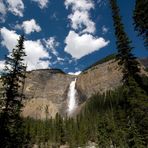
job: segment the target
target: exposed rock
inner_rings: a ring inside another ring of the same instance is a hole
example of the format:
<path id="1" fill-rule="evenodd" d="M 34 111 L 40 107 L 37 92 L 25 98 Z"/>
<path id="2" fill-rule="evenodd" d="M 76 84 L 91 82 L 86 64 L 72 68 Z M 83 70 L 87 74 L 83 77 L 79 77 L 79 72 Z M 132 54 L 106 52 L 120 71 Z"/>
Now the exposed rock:
<path id="1" fill-rule="evenodd" d="M 27 73 L 27 77 L 25 83 L 25 91 L 24 91 L 27 99 L 29 99 L 25 102 L 25 106 L 22 113 L 26 118 L 27 116 L 39 119 L 43 119 L 53 117 L 57 114 L 55 113 L 59 113 L 63 116 L 66 115 L 67 111 L 68 96 L 67 96 L 70 83 L 75 79 L 75 76 L 68 75 L 60 72 L 59 71 L 43 70 L 38 70 Z M 108 90 L 114 89 L 114 88 L 118 87 L 121 83 L 122 76 L 117 64 L 118 63 L 113 60 L 111 61 L 97 65 L 89 69 L 78 76 L 77 77 L 76 87 L 78 92 L 78 96 L 77 98 L 79 106 L 77 110 L 74 114 L 74 115 L 78 112 L 79 112 L 81 107 L 84 103 L 86 99 L 90 97 L 94 94 L 98 92 L 102 93 Z"/>
<path id="2" fill-rule="evenodd" d="M 25 106 L 22 113 L 24 115 L 23 116 L 27 117 L 27 116 L 39 119 L 44 119 L 47 117 L 53 117 L 57 114 L 55 113 L 59 113 L 62 115 L 66 114 L 67 98 L 67 92 L 71 81 L 74 80 L 74 76 L 69 75 L 62 73 L 57 72 L 49 70 L 37 70 L 35 71 L 34 71 L 27 73 L 27 77 L 25 81 L 25 86 L 24 91 L 27 101 L 25 102 Z"/>
<path id="3" fill-rule="evenodd" d="M 78 76 L 73 76 L 66 74 L 60 70 L 56 69 L 35 70 L 27 73 L 25 83 L 24 92 L 26 97 L 26 101 L 24 103 L 24 107 L 22 113 L 23 117 L 32 117 L 36 119 L 43 119 L 48 118 L 55 117 L 56 113 L 58 113 L 64 117 L 67 113 L 68 109 L 68 92 L 70 83 L 77 77 L 77 83 L 76 81 L 78 107 L 76 111 L 75 111 L 73 115 L 75 115 L 80 112 L 81 108 L 85 105 L 85 100 L 92 96 L 94 94 L 99 92 L 102 93 L 106 92 L 108 90 L 112 90 L 116 88 L 121 85 L 121 83 L 122 75 L 121 70 L 118 65 L 114 60 L 110 60 L 110 61 L 100 64 L 91 67 L 82 73 Z M 144 74 L 148 76 L 148 73 L 144 71 L 144 67 L 142 66 L 141 65 L 141 70 L 142 74 Z"/>
<path id="4" fill-rule="evenodd" d="M 108 90 L 112 90 L 118 87 L 121 83 L 122 77 L 121 70 L 118 65 L 114 60 L 112 60 L 105 63 L 97 65 L 89 69 L 80 75 L 77 80 L 77 88 L 78 92 L 82 95 L 81 99 L 85 99 L 90 97 L 94 94 L 99 92 L 102 93 L 106 92 Z"/>

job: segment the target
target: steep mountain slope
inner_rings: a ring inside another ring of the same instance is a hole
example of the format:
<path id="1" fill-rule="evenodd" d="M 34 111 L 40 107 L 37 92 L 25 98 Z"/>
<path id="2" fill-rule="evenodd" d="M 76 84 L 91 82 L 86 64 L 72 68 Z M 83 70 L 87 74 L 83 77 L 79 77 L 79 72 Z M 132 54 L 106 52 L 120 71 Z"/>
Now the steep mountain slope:
<path id="1" fill-rule="evenodd" d="M 81 92 L 87 98 L 91 97 L 93 94 L 98 93 L 98 92 L 103 93 L 108 90 L 112 90 L 116 88 L 120 85 L 121 85 L 122 74 L 121 73 L 121 69 L 119 69 L 117 62 L 113 61 L 115 60 L 110 60 L 110 61 L 100 64 L 97 65 L 92 67 L 86 71 L 84 72 L 78 77 L 77 82 L 77 88 L 78 92 Z"/>
<path id="2" fill-rule="evenodd" d="M 77 79 L 76 83 L 77 97 L 76 95 L 77 101 L 77 106 L 78 106 L 74 113 L 75 114 L 78 112 L 85 103 L 85 101 L 89 98 L 94 94 L 99 92 L 103 93 L 108 90 L 112 90 L 116 88 L 121 85 L 121 81 L 122 77 L 121 69 L 113 58 L 115 56 L 109 56 L 109 57 L 102 61 L 102 60 L 93 65 L 88 68 L 78 76 L 74 76 L 66 74 L 60 70 L 56 69 L 35 70 L 27 73 L 27 77 L 25 81 L 24 94 L 25 92 L 26 99 L 22 113 L 23 117 L 32 117 L 36 119 L 43 119 L 48 118 L 55 117 L 56 113 L 60 114 L 64 117 L 68 112 L 68 93 L 70 84 L 76 77 Z M 143 69 L 145 68 L 142 65 L 142 73 L 146 75 L 148 75 Z"/>
<path id="3" fill-rule="evenodd" d="M 61 71 L 55 70 L 38 70 L 27 73 L 27 75 L 24 92 L 26 96 L 27 100 L 25 103 L 25 106 L 22 113 L 25 117 L 29 116 L 35 118 L 40 119 L 45 119 L 46 117 L 50 118 L 55 116 L 57 112 L 61 114 L 63 116 L 67 114 L 68 114 L 68 92 L 70 83 L 77 77 L 76 87 L 77 91 L 77 102 L 78 106 L 77 110 L 79 110 L 79 106 L 87 99 L 95 93 L 99 92 L 102 93 L 108 90 L 114 89 L 120 85 L 122 76 L 120 71 L 118 68 L 118 63 L 113 60 L 109 61 L 101 64 L 99 64 L 90 68 L 78 76 L 73 76 L 66 74 L 62 73 Z"/>
<path id="4" fill-rule="evenodd" d="M 57 112 L 60 112 L 61 115 L 66 113 L 65 106 L 67 106 L 67 94 L 70 82 L 73 80 L 74 80 L 74 76 L 68 75 L 58 70 L 53 70 L 47 69 L 45 70 L 38 70 L 27 73 L 27 79 L 26 77 L 24 92 L 27 99 L 26 103 L 25 101 L 25 106 L 23 110 L 23 116 L 27 117 L 28 116 L 39 119 L 41 118 L 42 119 L 48 117 L 48 118 L 53 117 L 55 116 Z"/>

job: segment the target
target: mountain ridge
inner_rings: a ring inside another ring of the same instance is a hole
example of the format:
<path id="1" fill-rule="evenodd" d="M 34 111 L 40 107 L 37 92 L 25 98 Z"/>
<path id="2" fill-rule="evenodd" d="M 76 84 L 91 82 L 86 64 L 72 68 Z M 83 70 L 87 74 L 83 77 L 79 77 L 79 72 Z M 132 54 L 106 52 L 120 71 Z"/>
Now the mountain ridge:
<path id="1" fill-rule="evenodd" d="M 24 92 L 26 97 L 26 101 L 24 103 L 24 107 L 22 113 L 23 117 L 29 117 L 37 119 L 54 118 L 56 114 L 57 113 L 58 113 L 63 117 L 65 117 L 68 113 L 68 93 L 70 84 L 76 77 L 77 79 L 76 85 L 77 95 L 77 104 L 78 106 L 75 113 L 73 114 L 76 115 L 81 109 L 81 108 L 87 99 L 88 99 L 93 95 L 97 93 L 101 94 L 109 90 L 113 90 L 117 88 L 122 84 L 121 79 L 122 81 L 122 74 L 121 70 L 118 65 L 117 61 L 114 60 L 113 56 L 107 56 L 107 58 L 100 60 L 85 70 L 79 75 L 77 76 L 68 74 L 59 69 L 43 69 L 33 70 L 26 73 L 27 78 L 25 80 Z M 147 74 L 144 70 L 145 67 L 142 66 L 142 73 Z M 143 63 L 143 61 L 140 62 Z M 104 61 L 106 62 L 101 62 Z"/>

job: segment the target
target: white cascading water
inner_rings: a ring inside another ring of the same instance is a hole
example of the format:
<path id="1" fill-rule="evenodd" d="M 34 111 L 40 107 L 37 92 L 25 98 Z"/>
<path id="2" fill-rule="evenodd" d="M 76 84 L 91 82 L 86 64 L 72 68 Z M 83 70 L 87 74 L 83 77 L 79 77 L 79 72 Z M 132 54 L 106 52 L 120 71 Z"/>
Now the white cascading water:
<path id="1" fill-rule="evenodd" d="M 75 88 L 76 83 L 76 79 L 70 83 L 70 85 L 68 95 L 68 113 L 71 114 L 73 112 L 77 105 L 76 102 L 76 96 L 77 90 Z"/>

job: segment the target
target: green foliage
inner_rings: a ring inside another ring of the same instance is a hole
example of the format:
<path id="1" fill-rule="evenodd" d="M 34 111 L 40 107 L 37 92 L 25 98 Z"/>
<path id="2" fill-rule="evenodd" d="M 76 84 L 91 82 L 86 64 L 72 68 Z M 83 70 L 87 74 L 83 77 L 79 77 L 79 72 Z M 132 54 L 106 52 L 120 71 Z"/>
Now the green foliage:
<path id="1" fill-rule="evenodd" d="M 133 17 L 134 21 L 135 31 L 139 32 L 138 33 L 139 36 L 140 34 L 143 38 L 145 43 L 145 46 L 148 50 L 148 1 L 146 0 L 136 0 L 136 1 Z"/>
<path id="2" fill-rule="evenodd" d="M 119 59 L 119 65 L 121 65 L 123 70 L 122 69 L 123 75 L 123 81 L 127 86 L 128 84 L 128 80 L 131 76 L 136 79 L 137 75 L 138 77 L 138 72 L 140 71 L 138 66 L 139 64 L 136 59 L 132 53 L 133 46 L 132 48 L 131 46 L 131 42 L 124 30 L 124 26 L 121 19 L 119 7 L 117 5 L 117 1 L 115 0 L 110 0 L 110 3 L 112 11 L 112 15 L 114 24 L 116 40 L 116 45 L 118 50 L 117 59 L 118 61 Z"/>
<path id="3" fill-rule="evenodd" d="M 134 80 L 135 79 L 130 79 L 131 88 L 124 86 L 114 91 L 110 91 L 105 93 L 101 95 L 97 94 L 91 97 L 87 102 L 81 113 L 74 118 L 65 117 L 63 120 L 57 113 L 55 119 L 48 119 L 44 121 L 38 120 L 29 119 L 25 119 L 26 127 L 26 134 L 30 135 L 30 145 L 34 143 L 41 144 L 47 144 L 50 146 L 58 146 L 62 144 L 67 144 L 71 146 L 69 147 L 75 148 L 80 146 L 82 147 L 87 145 L 89 141 L 94 142 L 100 147 L 110 147 L 111 145 L 114 147 L 146 147 L 148 142 L 147 140 L 148 130 L 148 124 L 147 111 L 148 107 L 147 100 L 148 96 L 138 85 Z"/>
<path id="4" fill-rule="evenodd" d="M 21 36 L 19 40 L 18 41 L 18 45 L 12 51 L 11 55 L 7 57 L 5 65 L 5 68 L 2 77 L 3 89 L 3 95 L 1 98 L 2 103 L 2 107 L 0 125 L 0 144 L 1 148 L 10 147 L 20 148 L 22 146 L 24 134 L 23 133 L 23 121 L 20 116 L 20 114 L 22 106 L 22 101 L 24 98 L 23 91 L 22 93 L 25 76 L 25 74 L 26 68 L 23 62 L 24 55 L 25 56 L 24 47 L 23 42 L 24 44 L 24 36 Z"/>
<path id="5" fill-rule="evenodd" d="M 148 118 L 146 113 L 148 108 L 148 96 L 146 92 L 142 89 L 139 86 L 132 77 L 130 80 L 130 85 L 127 92 L 125 96 L 126 101 L 127 99 L 127 104 L 128 108 L 127 109 L 127 113 L 129 117 L 128 123 L 131 130 L 133 126 L 133 128 L 134 132 L 132 133 L 139 132 L 140 135 L 141 133 L 141 139 L 145 139 L 144 140 L 147 144 L 148 140 Z M 136 134 L 137 138 L 139 137 L 137 140 L 140 140 L 140 137 L 139 135 L 137 136 Z M 138 141 L 134 141 L 135 143 Z M 134 128 L 137 127 L 137 129 Z M 142 140 L 141 143 L 143 142 Z M 139 141 L 138 142 L 139 144 Z"/>
<path id="6" fill-rule="evenodd" d="M 85 69 L 84 72 L 93 67 L 99 65 L 97 64 L 102 64 L 111 60 L 115 59 L 116 55 L 117 54 L 113 54 L 109 55 L 102 59 L 93 64 Z"/>

